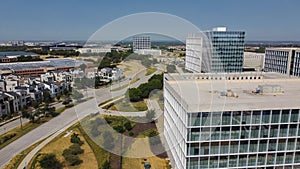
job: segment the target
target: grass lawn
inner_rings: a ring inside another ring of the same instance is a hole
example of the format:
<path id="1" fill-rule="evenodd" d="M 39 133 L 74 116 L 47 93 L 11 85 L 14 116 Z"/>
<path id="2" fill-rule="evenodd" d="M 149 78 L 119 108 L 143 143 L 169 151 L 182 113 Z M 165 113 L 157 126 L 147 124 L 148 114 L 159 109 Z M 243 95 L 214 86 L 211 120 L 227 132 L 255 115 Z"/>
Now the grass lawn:
<path id="1" fill-rule="evenodd" d="M 54 139 L 39 151 L 39 152 L 36 156 L 32 163 L 34 166 L 29 167 L 31 168 L 40 169 L 39 163 L 37 162 L 41 156 L 41 155 L 38 154 L 47 154 L 51 153 L 55 154 L 57 159 L 63 164 L 63 168 L 66 169 L 77 169 L 84 168 L 91 169 L 98 168 L 98 165 L 97 160 L 92 149 L 83 135 L 80 130 L 77 126 L 78 124 L 74 126 L 73 126 L 66 131 L 61 134 Z M 62 155 L 63 151 L 69 147 L 72 143 L 70 141 L 71 136 L 74 132 L 75 133 L 79 134 L 80 139 L 85 143 L 80 147 L 84 150 L 84 153 L 77 156 L 82 160 L 84 162 L 76 166 L 69 166 L 68 162 L 66 161 Z M 67 134 L 68 131 L 71 134 Z"/>
<path id="2" fill-rule="evenodd" d="M 148 139 L 141 140 L 139 139 L 132 144 L 131 147 L 136 147 L 130 149 L 129 152 L 126 152 L 125 156 L 128 155 L 140 157 L 145 157 L 147 160 L 148 163 L 149 161 L 152 167 L 150 168 L 159 169 L 168 169 L 168 162 L 163 158 L 161 158 L 155 155 L 151 152 L 151 150 Z M 122 169 L 144 169 L 143 165 L 144 159 L 145 158 L 133 158 L 123 157 L 122 164 Z"/>
<path id="3" fill-rule="evenodd" d="M 114 110 L 126 112 L 131 112 L 142 111 L 146 111 L 148 108 L 145 102 L 146 101 L 132 102 L 129 101 L 125 98 L 122 99 L 117 101 L 108 108 L 110 110 Z"/>
<path id="4" fill-rule="evenodd" d="M 123 74 L 126 76 L 132 75 L 133 74 L 144 68 L 140 63 L 130 61 L 126 61 L 121 63 L 117 66 L 117 67 L 123 70 Z"/>
<path id="5" fill-rule="evenodd" d="M 157 69 L 158 68 L 152 67 L 150 69 L 149 67 L 146 71 L 146 74 L 144 75 L 148 76 L 154 73 Z"/>
<path id="6" fill-rule="evenodd" d="M 94 153 L 95 156 L 98 164 L 98 168 L 103 166 L 101 165 L 103 165 L 105 161 L 109 160 L 110 155 L 111 154 L 103 149 L 92 140 L 87 134 L 84 130 L 80 124 L 78 127 L 78 128 L 88 144 L 89 144 L 90 147 Z"/>
<path id="7" fill-rule="evenodd" d="M 20 126 L 13 129 L 1 135 L 0 136 L 0 140 L 4 139 L 3 138 L 3 137 L 8 136 L 14 134 L 15 136 L 1 144 L 0 145 L 0 149 L 1 149 L 11 143 L 29 132 L 38 127 L 44 123 L 52 119 L 52 117 L 46 117 L 42 119 L 37 123 L 32 123 L 30 122 L 24 123 L 22 129 Z M 68 108 L 63 107 L 59 107 L 61 108 L 56 109 L 56 112 L 60 114 L 61 113 L 67 109 Z"/>

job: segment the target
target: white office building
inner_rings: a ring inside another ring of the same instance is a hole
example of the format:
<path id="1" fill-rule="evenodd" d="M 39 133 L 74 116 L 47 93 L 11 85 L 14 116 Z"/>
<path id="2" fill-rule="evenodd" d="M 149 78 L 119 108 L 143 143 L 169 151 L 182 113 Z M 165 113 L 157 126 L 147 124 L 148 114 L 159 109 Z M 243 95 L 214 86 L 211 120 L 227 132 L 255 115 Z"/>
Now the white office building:
<path id="1" fill-rule="evenodd" d="M 225 169 L 229 168 L 242 169 L 249 168 L 253 169 L 262 168 L 266 169 L 281 168 L 300 168 L 300 117 L 299 113 L 300 107 L 300 90 L 298 90 L 300 82 L 299 78 L 286 76 L 279 73 L 263 72 L 251 72 L 253 73 L 185 74 L 165 74 L 164 81 L 164 132 L 166 143 L 170 149 L 169 154 L 170 160 L 174 169 L 193 169 L 212 168 Z"/>
<path id="2" fill-rule="evenodd" d="M 300 49 L 298 48 L 267 48 L 265 53 L 264 70 L 264 71 L 269 72 L 278 72 L 284 74 L 300 77 Z"/>
<path id="3" fill-rule="evenodd" d="M 141 49 L 151 49 L 151 43 L 150 36 L 136 36 L 134 37 L 133 38 L 133 51 Z"/>

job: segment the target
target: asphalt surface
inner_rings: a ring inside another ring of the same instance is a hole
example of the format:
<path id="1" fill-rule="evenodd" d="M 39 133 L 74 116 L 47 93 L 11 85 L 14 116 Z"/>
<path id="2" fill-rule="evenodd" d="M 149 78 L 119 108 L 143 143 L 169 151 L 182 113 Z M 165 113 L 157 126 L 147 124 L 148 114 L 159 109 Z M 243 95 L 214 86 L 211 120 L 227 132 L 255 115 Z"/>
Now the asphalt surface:
<path id="1" fill-rule="evenodd" d="M 10 159 L 35 143 L 48 137 L 54 134 L 63 132 L 66 127 L 76 123 L 77 121 L 90 114 L 95 113 L 99 111 L 98 104 L 102 102 L 122 95 L 126 92 L 127 88 L 112 92 L 111 93 L 110 88 L 106 88 L 102 89 L 90 89 L 85 93 L 85 97 L 94 97 L 94 99 L 89 100 L 83 103 L 81 103 L 73 107 L 66 110 L 58 116 L 54 118 L 23 136 L 2 149 L 0 151 L 0 167 L 2 167 L 10 161 Z M 139 78 L 141 79 L 135 83 L 130 85 L 130 87 L 136 87 L 142 83 L 145 83 L 152 75 Z M 160 71 L 155 71 L 156 74 L 160 73 Z"/>

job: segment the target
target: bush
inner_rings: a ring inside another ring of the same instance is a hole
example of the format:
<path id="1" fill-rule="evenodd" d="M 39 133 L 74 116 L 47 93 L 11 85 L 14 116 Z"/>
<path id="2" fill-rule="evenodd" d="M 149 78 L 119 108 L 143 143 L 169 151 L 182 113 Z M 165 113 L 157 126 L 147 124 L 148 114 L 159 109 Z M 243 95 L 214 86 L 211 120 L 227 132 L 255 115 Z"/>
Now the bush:
<path id="1" fill-rule="evenodd" d="M 124 125 L 125 129 L 129 131 L 133 128 L 130 122 L 128 120 Z"/>
<path id="2" fill-rule="evenodd" d="M 67 108 L 70 108 L 74 106 L 74 104 L 70 103 L 72 104 L 68 104 L 64 106 Z"/>
<path id="3" fill-rule="evenodd" d="M 124 127 L 119 125 L 117 126 L 113 126 L 113 129 L 120 133 L 124 133 L 125 131 Z"/>
<path id="4" fill-rule="evenodd" d="M 142 93 L 139 89 L 135 88 L 130 88 L 128 91 L 130 101 L 135 102 L 140 101 L 142 99 L 141 96 Z"/>
<path id="5" fill-rule="evenodd" d="M 45 155 L 41 158 L 39 162 L 41 167 L 44 169 L 61 169 L 62 167 L 62 165 L 58 160 L 54 154 L 47 154 Z"/>
<path id="6" fill-rule="evenodd" d="M 70 139 L 71 143 L 75 143 L 81 146 L 83 143 L 78 136 L 80 134 L 73 133 L 71 137 L 71 141 Z"/>
<path id="7" fill-rule="evenodd" d="M 71 166 L 73 166 L 81 164 L 83 162 L 78 156 L 71 154 L 67 154 L 64 156 L 65 160 L 69 162 Z"/>
<path id="8" fill-rule="evenodd" d="M 16 133 L 11 133 L 13 134 L 9 134 L 2 137 L 0 141 L 0 144 L 2 144 L 6 142 L 16 136 Z"/>
<path id="9" fill-rule="evenodd" d="M 131 130 L 131 132 L 129 132 L 129 136 L 132 136 L 130 137 L 134 136 L 134 134 Z"/>
<path id="10" fill-rule="evenodd" d="M 75 143 L 76 144 L 72 144 L 69 148 L 69 149 L 72 155 L 73 154 L 74 155 L 83 154 L 84 150 L 80 148 L 80 145 Z"/>

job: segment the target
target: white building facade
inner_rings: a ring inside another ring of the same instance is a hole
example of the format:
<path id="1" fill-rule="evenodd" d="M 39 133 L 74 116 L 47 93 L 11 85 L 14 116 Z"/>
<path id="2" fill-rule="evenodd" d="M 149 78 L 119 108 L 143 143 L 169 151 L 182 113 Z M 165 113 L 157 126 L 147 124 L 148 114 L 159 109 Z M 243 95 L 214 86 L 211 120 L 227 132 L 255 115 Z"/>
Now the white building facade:
<path id="1" fill-rule="evenodd" d="M 300 49 L 298 48 L 267 48 L 265 53 L 264 70 L 264 71 L 269 72 L 278 72 L 284 74 L 300 77 Z"/>
<path id="2" fill-rule="evenodd" d="M 164 132 L 166 143 L 170 150 L 169 155 L 173 168 L 178 169 L 221 168 L 221 169 L 230 168 L 242 169 L 247 168 L 300 168 L 300 103 L 300 93 L 298 89 L 300 82 L 300 78 L 293 78 L 276 73 L 268 73 L 241 73 L 219 74 L 165 74 L 164 81 Z"/>

